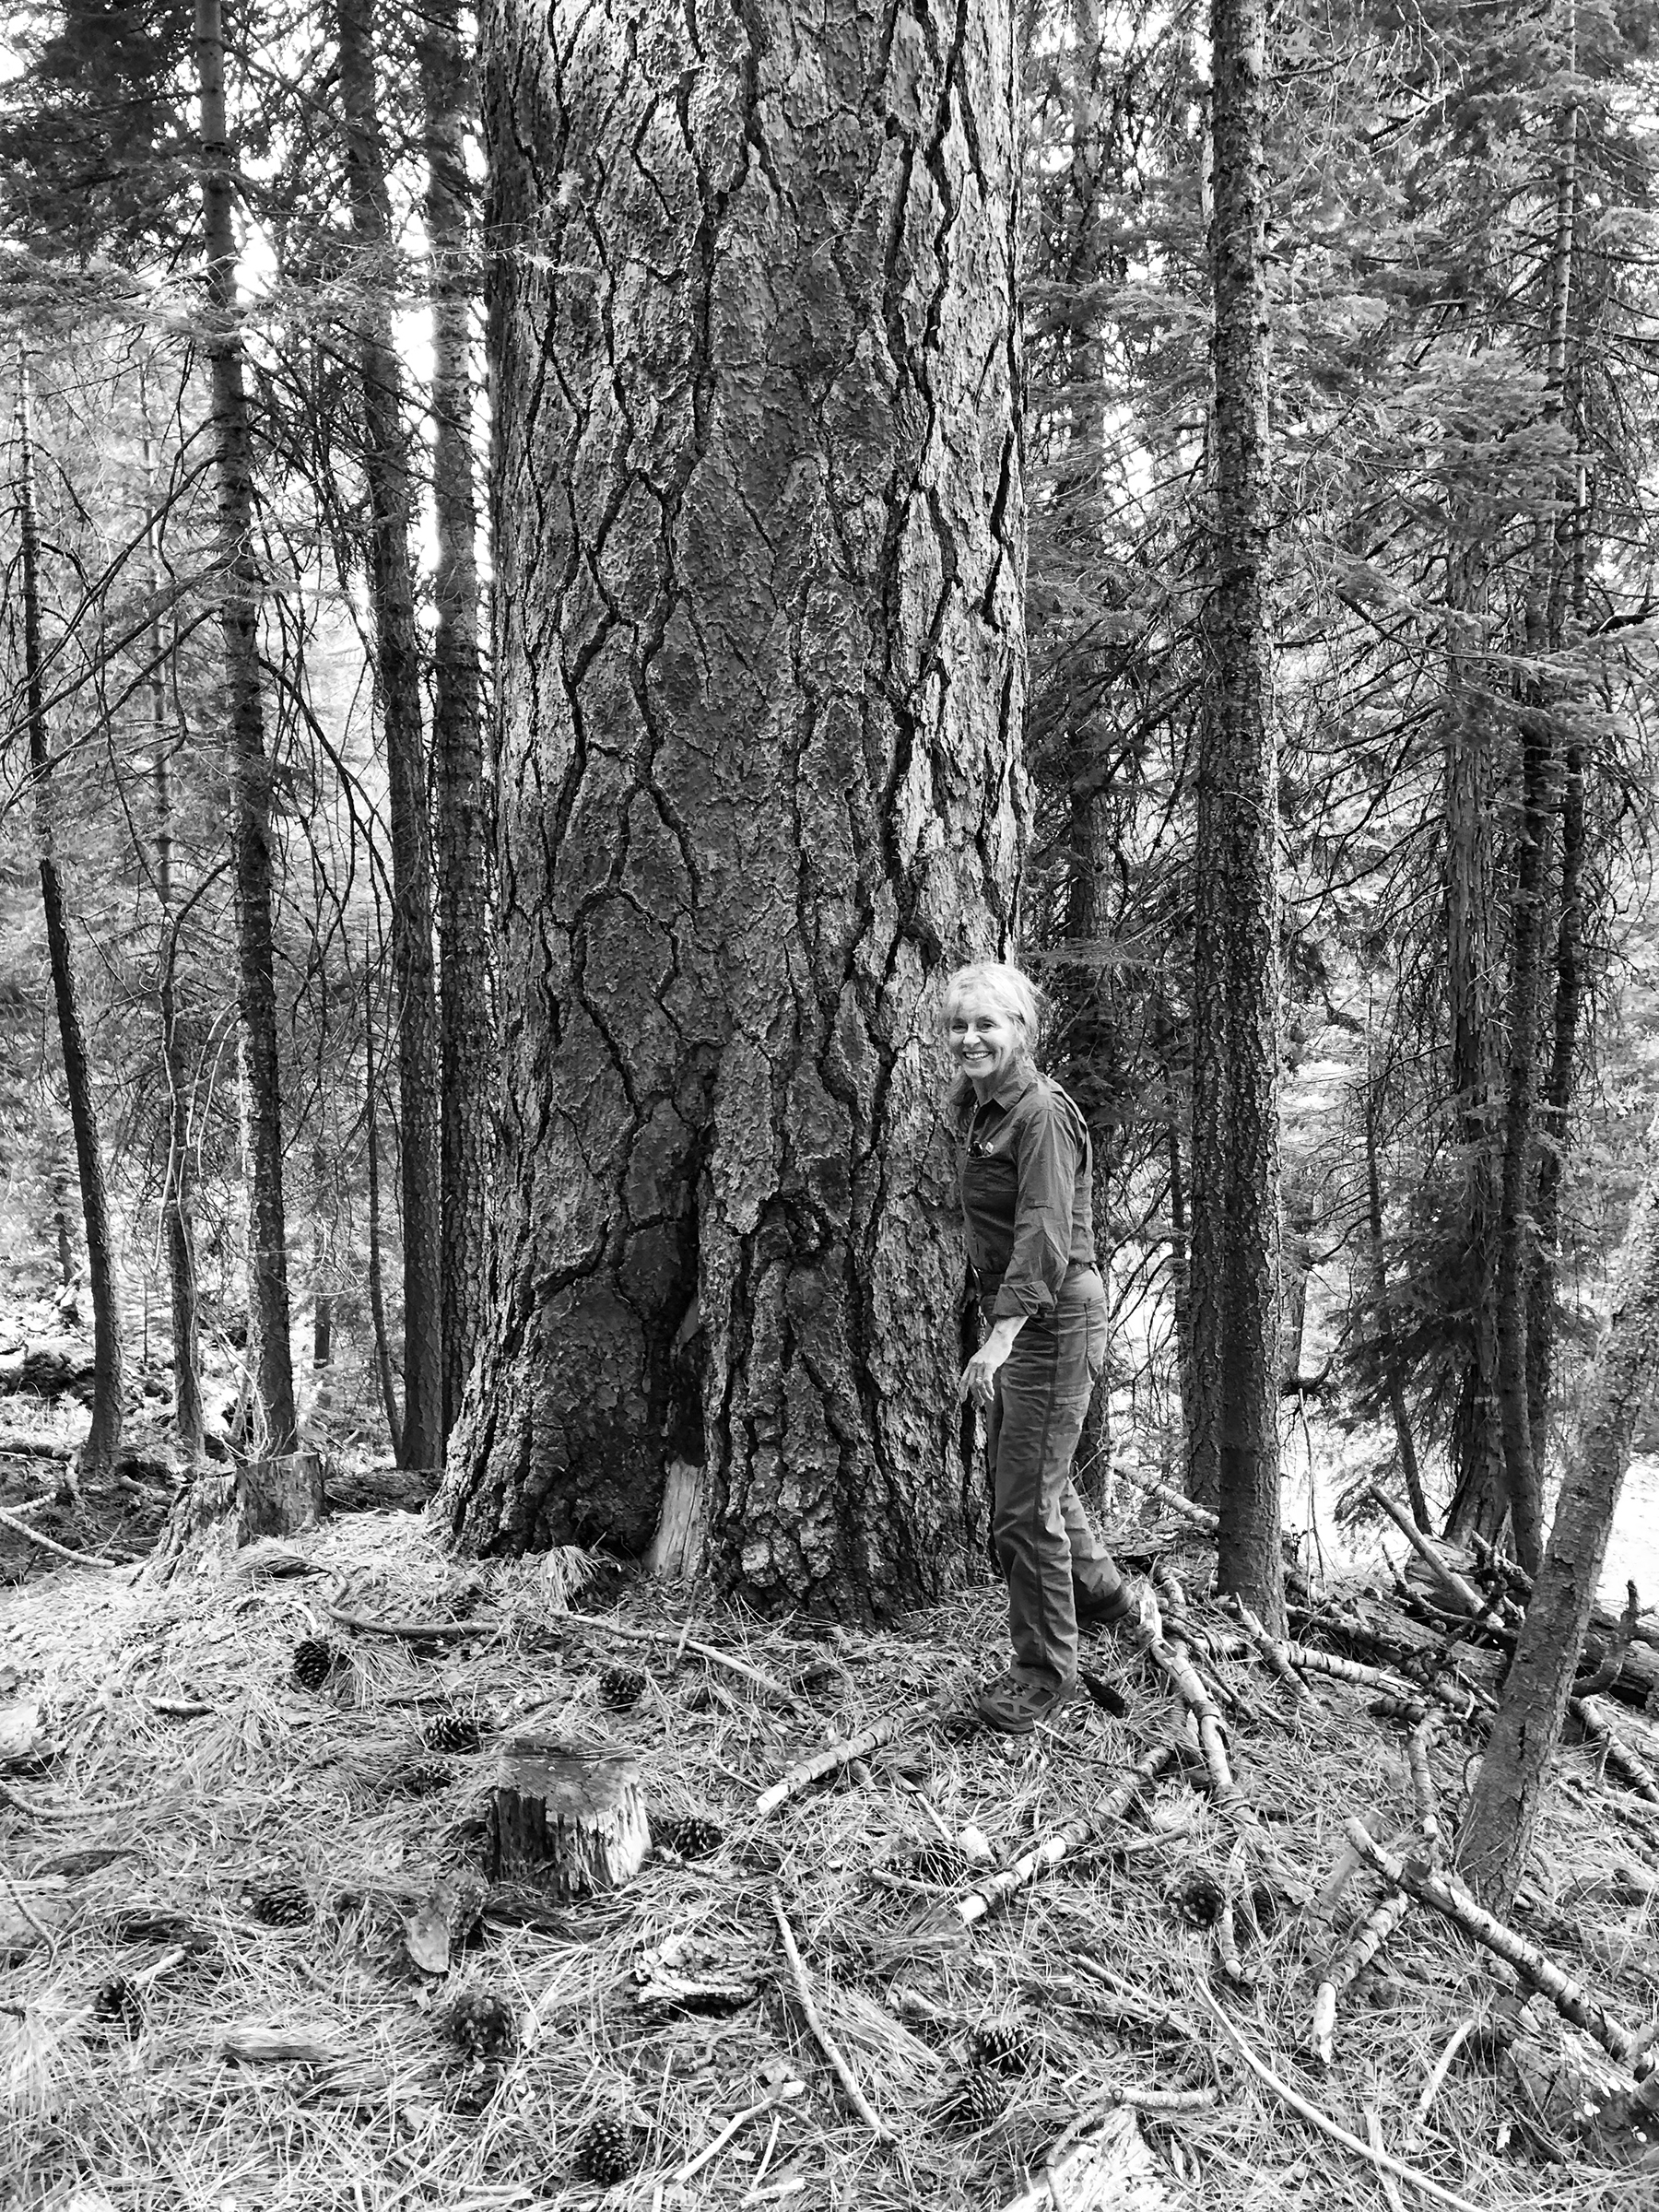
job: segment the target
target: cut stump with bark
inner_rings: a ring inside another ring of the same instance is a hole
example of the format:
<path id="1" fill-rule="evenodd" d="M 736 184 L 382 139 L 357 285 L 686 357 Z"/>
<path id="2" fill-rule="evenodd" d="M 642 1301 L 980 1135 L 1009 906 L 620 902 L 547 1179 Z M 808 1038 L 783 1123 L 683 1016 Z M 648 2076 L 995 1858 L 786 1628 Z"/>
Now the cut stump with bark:
<path id="1" fill-rule="evenodd" d="M 650 1833 L 638 1762 L 632 1754 L 615 1747 L 581 1747 L 532 1734 L 518 1734 L 503 1745 L 489 1808 L 488 1844 L 491 1879 L 530 1884 L 556 1897 L 571 1898 L 621 1887 L 636 1875 L 650 1848 Z"/>
<path id="2" fill-rule="evenodd" d="M 237 1504 L 247 1537 L 290 1535 L 317 1525 L 325 1507 L 322 1454 L 312 1451 L 298 1451 L 281 1456 L 247 1463 L 238 1470 L 236 1483 Z"/>

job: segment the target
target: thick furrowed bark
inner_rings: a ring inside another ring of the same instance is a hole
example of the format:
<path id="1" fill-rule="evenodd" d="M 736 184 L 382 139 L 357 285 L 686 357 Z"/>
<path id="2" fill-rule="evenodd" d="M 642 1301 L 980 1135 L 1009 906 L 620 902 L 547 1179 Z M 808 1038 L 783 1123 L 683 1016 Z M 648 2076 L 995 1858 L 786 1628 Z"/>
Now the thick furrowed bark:
<path id="1" fill-rule="evenodd" d="M 943 966 L 1009 945 L 1019 868 L 1022 542 L 1010 212 L 1014 53 L 1004 6 L 899 15 L 834 0 L 806 26 L 782 0 L 743 8 L 498 4 L 486 20 L 484 107 L 494 158 L 490 346 L 497 405 L 496 504 L 504 1131 L 488 1338 L 471 1381 L 446 1498 L 465 1541 L 501 1549 L 594 1534 L 640 1548 L 651 1536 L 668 1457 L 705 1465 L 718 1566 L 751 1596 L 892 1607 L 935 1591 L 954 1570 L 975 1512 L 953 1403 L 960 1258 L 937 1111 L 933 982 Z"/>

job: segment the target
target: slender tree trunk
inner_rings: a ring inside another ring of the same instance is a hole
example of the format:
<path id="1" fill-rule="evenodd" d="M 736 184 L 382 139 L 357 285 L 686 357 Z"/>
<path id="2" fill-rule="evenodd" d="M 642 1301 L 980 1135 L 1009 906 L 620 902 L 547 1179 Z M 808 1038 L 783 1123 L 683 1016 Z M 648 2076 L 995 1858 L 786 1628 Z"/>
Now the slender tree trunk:
<path id="1" fill-rule="evenodd" d="M 486 1258 L 485 1222 L 492 1109 L 494 1053 L 488 969 L 488 827 L 483 758 L 471 360 L 471 316 L 477 284 L 464 136 L 473 105 L 472 77 L 456 25 L 454 0 L 436 0 L 424 19 L 420 54 L 428 162 L 426 221 L 431 258 L 433 470 L 436 540 L 433 736 L 437 830 L 442 1079 L 441 1147 L 443 1311 L 441 1430 L 446 1441 L 457 1415 L 483 1315 Z"/>
<path id="2" fill-rule="evenodd" d="M 395 994 L 404 1265 L 404 1408 L 400 1464 L 431 1474 L 441 1461 L 443 1347 L 440 1147 L 441 1065 L 433 955 L 431 866 L 418 644 L 408 537 L 412 494 L 400 369 L 393 342 L 390 305 L 394 266 L 374 65 L 372 0 L 338 0 L 336 14 L 342 100 L 347 126 L 347 172 L 360 271 L 358 350 L 363 396 L 364 470 L 371 508 L 370 566 L 378 677 L 387 756 L 393 868 L 392 961 Z"/>
<path id="3" fill-rule="evenodd" d="M 1585 746 L 1570 700 L 1562 736 L 1559 834 L 1559 882 L 1556 925 L 1550 1054 L 1538 1115 L 1540 1139 L 1535 1205 L 1535 1265 L 1529 1287 L 1527 1352 L 1528 1423 L 1535 1467 L 1545 1468 L 1555 1335 L 1555 1303 L 1559 1265 L 1560 1198 L 1569 1151 L 1584 984 Z M 1547 643 L 1552 659 L 1563 656 L 1571 637 L 1581 640 L 1587 628 L 1589 499 L 1583 454 L 1588 444 L 1583 375 L 1583 286 L 1579 277 L 1579 238 L 1583 213 L 1577 154 L 1579 118 L 1575 104 L 1565 117 L 1557 194 L 1557 234 L 1553 259 L 1548 365 L 1552 413 L 1572 424 L 1577 453 L 1557 480 L 1562 513 L 1554 526 L 1548 589 Z"/>
<path id="4" fill-rule="evenodd" d="M 17 421 L 19 453 L 18 516 L 20 543 L 26 713 L 40 883 L 66 1093 L 78 1175 L 93 1318 L 94 1376 L 90 1427 L 79 1456 L 82 1473 L 107 1476 L 122 1443 L 124 1348 L 113 1241 L 88 1057 L 79 1012 L 66 907 L 56 856 L 54 788 L 44 699 L 40 574 L 41 547 L 28 355 L 19 347 Z M 74 1495 L 74 1477 L 66 1476 L 61 1494 Z"/>
<path id="5" fill-rule="evenodd" d="M 1484 1902 L 1501 1912 L 1512 1902 L 1526 1865 L 1544 1774 L 1559 1737 L 1592 1611 L 1620 1487 L 1630 1461 L 1633 1427 L 1659 1371 L 1659 1122 L 1649 1132 L 1645 1180 L 1633 1209 L 1615 1288 L 1609 1324 L 1583 1402 L 1575 1448 L 1559 1494 L 1547 1547 L 1460 1834 L 1457 1861 Z"/>
<path id="6" fill-rule="evenodd" d="M 641 1549 L 654 1530 L 668 1459 L 702 1465 L 714 1570 L 755 1603 L 806 1602 L 867 1615 L 924 1601 L 961 1571 L 978 1509 L 954 1406 L 960 1237 L 938 1129 L 937 981 L 956 961 L 1013 946 L 1022 828 L 1023 512 L 1014 280 L 1015 48 L 1007 0 L 966 8 L 928 0 L 891 18 L 848 0 L 638 13 L 621 0 L 497 0 L 486 16 L 484 110 L 494 179 L 487 233 L 526 242 L 490 263 L 501 830 L 503 1159 L 493 1223 L 491 1315 L 452 1454 L 446 1505 L 465 1543 L 504 1551 L 586 1534 Z"/>
<path id="7" fill-rule="evenodd" d="M 219 0 L 195 0 L 195 30 L 200 77 L 202 188 L 207 252 L 206 348 L 209 363 L 218 512 L 218 552 L 228 731 L 227 750 L 234 872 L 244 1136 L 249 1175 L 249 1324 L 264 1451 L 272 1459 L 297 1450 L 284 1206 L 280 1078 L 276 998 L 270 766 L 265 753 L 257 624 L 262 581 L 253 549 L 253 474 L 237 300 L 232 166 L 226 123 L 223 33 Z"/>
<path id="8" fill-rule="evenodd" d="M 1262 0 L 1211 0 L 1212 49 L 1215 537 L 1206 628 L 1207 693 L 1199 759 L 1195 860 L 1194 1043 L 1192 1297 L 1194 1369 L 1200 1418 L 1191 1440 L 1193 1494 L 1214 1499 L 1219 1514 L 1218 1576 L 1222 1590 L 1241 1596 L 1276 1632 L 1284 1623 L 1277 1451 L 1277 758 L 1272 719 L 1273 653 L 1268 599 L 1271 509 L 1264 139 L 1265 11 Z"/>
<path id="9" fill-rule="evenodd" d="M 205 1424 L 200 1385 L 197 1280 L 193 1217 L 193 1084 L 189 1053 L 177 1003 L 178 924 L 174 910 L 172 870 L 171 720 L 169 710 L 159 615 L 149 629 L 155 884 L 161 924 L 158 996 L 163 1065 L 168 1083 L 168 1153 L 161 1194 L 162 1228 L 168 1256 L 171 1301 L 175 1431 L 194 1464 L 203 1458 Z M 147 582 L 153 595 L 160 592 L 160 570 L 152 524 L 147 532 Z M 145 485 L 154 505 L 154 473 L 148 431 L 144 440 Z"/>
<path id="10" fill-rule="evenodd" d="M 1447 971 L 1451 1035 L 1451 1085 L 1465 1178 L 1457 1217 L 1464 1364 L 1453 1429 L 1453 1490 L 1446 1533 L 1461 1542 L 1476 1532 L 1496 1540 L 1508 1517 L 1508 1494 L 1499 1409 L 1499 1357 L 1495 1280 L 1500 1186 L 1495 1135 L 1497 1108 L 1491 935 L 1495 897 L 1491 829 L 1498 811 L 1488 718 L 1479 681 L 1479 559 L 1475 550 L 1451 547 L 1447 554 L 1448 675 L 1443 760 Z"/>
<path id="11" fill-rule="evenodd" d="M 1171 1224 L 1170 1256 L 1171 1323 L 1176 1350 L 1178 1392 L 1185 1437 L 1191 1439 L 1196 1424 L 1195 1392 L 1193 1379 L 1188 1214 L 1182 1147 L 1179 1100 L 1175 1082 L 1166 1068 L 1164 1079 L 1164 1114 L 1168 1165 Z"/>
<path id="12" fill-rule="evenodd" d="M 385 1310 L 382 1253 L 382 1221 L 378 1122 L 378 1088 L 374 1045 L 373 959 L 365 958 L 365 1093 L 368 1219 L 368 1286 L 374 1342 L 376 1370 L 394 1460 L 404 1465 L 401 1423 Z"/>
<path id="13" fill-rule="evenodd" d="M 1431 1527 L 1402 1378 L 1400 1354 L 1394 1335 L 1387 1271 L 1383 1210 L 1377 1127 L 1378 1096 L 1374 1080 L 1367 1088 L 1364 1124 L 1367 1179 L 1367 1226 L 1375 1304 L 1375 1334 L 1402 1474 L 1414 1519 L 1419 1530 L 1430 1534 Z"/>
<path id="14" fill-rule="evenodd" d="M 1523 713 L 1521 799 L 1511 926 L 1511 982 L 1508 1031 L 1509 1065 L 1500 1195 L 1495 1292 L 1499 1358 L 1499 1399 L 1509 1506 L 1516 1557 L 1527 1572 L 1536 1575 L 1543 1550 L 1541 1471 L 1533 1465 L 1528 1402 L 1527 1336 L 1533 1227 L 1530 1206 L 1536 1095 L 1542 906 L 1545 899 L 1550 807 L 1549 770 L 1550 737 L 1547 713 L 1534 707 Z"/>

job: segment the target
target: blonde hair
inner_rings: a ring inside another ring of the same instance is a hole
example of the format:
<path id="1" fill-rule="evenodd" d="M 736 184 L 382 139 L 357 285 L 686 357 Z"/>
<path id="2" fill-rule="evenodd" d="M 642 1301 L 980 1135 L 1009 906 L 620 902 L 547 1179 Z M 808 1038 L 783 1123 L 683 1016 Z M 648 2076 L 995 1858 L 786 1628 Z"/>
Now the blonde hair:
<path id="1" fill-rule="evenodd" d="M 1040 990 L 1024 972 L 1009 963 L 986 961 L 969 964 L 956 971 L 947 982 L 942 1018 L 946 1025 L 970 994 L 982 994 L 1024 1032 L 1018 1057 L 1023 1064 L 1033 1066 L 1044 1020 L 1045 1004 Z"/>

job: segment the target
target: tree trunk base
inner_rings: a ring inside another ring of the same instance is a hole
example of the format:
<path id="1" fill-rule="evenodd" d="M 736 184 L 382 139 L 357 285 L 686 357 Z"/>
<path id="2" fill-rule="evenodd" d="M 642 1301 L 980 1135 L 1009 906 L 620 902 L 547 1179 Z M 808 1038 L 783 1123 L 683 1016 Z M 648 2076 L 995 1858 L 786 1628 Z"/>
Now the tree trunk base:
<path id="1" fill-rule="evenodd" d="M 502 1750 L 488 1815 L 488 1868 L 492 1880 L 528 1884 L 557 1897 L 571 1898 L 620 1887 L 636 1875 L 649 1850 L 650 1835 L 637 1759 L 616 1748 L 587 1749 L 527 1733 L 510 1737 Z"/>
<path id="2" fill-rule="evenodd" d="M 164 1533 L 146 1568 L 143 1579 L 148 1584 L 167 1583 L 189 1562 L 199 1571 L 214 1561 L 227 1560 L 244 1545 L 262 1536 L 295 1535 L 316 1525 L 324 1507 L 323 1462 L 319 1453 L 301 1452 L 222 1472 L 199 1472 L 175 1502 Z"/>

